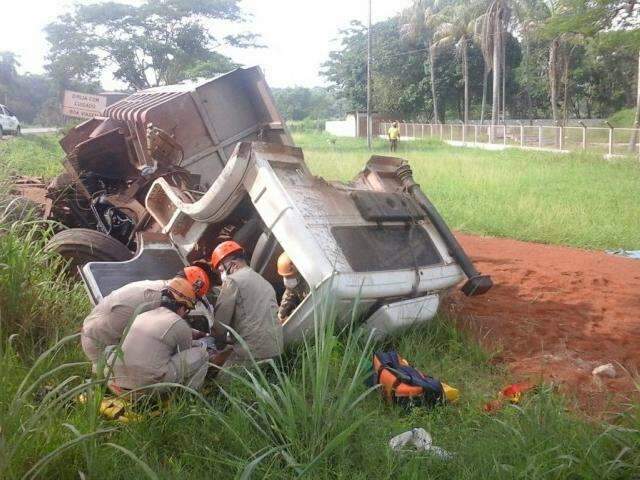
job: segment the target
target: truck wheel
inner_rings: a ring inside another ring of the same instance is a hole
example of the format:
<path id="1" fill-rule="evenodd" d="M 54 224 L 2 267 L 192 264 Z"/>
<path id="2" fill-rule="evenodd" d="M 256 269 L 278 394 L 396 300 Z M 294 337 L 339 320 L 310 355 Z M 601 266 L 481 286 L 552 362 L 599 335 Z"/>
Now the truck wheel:
<path id="1" fill-rule="evenodd" d="M 76 273 L 78 267 L 90 262 L 97 261 L 125 261 L 131 259 L 133 255 L 126 246 L 114 238 L 99 231 L 81 228 L 73 228 L 58 233 L 51 238 L 45 247 L 46 251 L 56 252 L 64 258 L 70 261 L 69 264 L 70 272 Z"/>
<path id="2" fill-rule="evenodd" d="M 3 133 L 3 129 L 1 125 L 0 127 L 0 139 L 2 139 L 3 135 L 4 131 Z"/>

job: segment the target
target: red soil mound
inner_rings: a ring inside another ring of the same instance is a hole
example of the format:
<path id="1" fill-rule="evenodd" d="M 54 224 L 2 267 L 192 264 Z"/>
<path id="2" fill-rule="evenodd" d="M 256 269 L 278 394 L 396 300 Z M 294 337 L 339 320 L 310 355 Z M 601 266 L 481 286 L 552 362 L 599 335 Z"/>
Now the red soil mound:
<path id="1" fill-rule="evenodd" d="M 632 377 L 636 377 L 640 361 L 640 260 L 625 259 L 603 253 L 503 239 L 458 234 L 457 237 L 480 271 L 492 275 L 495 285 L 487 294 L 469 299 L 457 291 L 451 299 L 450 307 L 453 312 L 469 319 L 468 323 L 481 341 L 493 348 L 499 348 L 501 359 L 508 363 L 516 379 L 536 377 L 559 384 L 565 391 L 575 393 L 581 407 L 591 411 L 601 411 L 620 408 L 611 404 L 613 398 L 616 403 L 637 394 Z M 592 376 L 591 371 L 595 366 L 613 362 L 618 376 L 612 379 Z"/>

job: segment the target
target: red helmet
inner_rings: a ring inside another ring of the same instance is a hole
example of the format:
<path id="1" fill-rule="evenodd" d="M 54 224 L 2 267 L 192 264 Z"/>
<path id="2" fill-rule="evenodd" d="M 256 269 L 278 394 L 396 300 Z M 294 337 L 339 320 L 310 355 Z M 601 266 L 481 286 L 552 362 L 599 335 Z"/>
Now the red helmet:
<path id="1" fill-rule="evenodd" d="M 214 250 L 211 257 L 211 263 L 213 268 L 217 269 L 221 261 L 230 255 L 236 253 L 245 251 L 240 245 L 234 241 L 224 241 L 217 246 Z"/>
<path id="2" fill-rule="evenodd" d="M 207 294 L 210 288 L 210 281 L 209 277 L 203 269 L 197 266 L 188 266 L 183 269 L 185 277 L 189 282 L 193 286 L 197 296 L 202 297 Z"/>

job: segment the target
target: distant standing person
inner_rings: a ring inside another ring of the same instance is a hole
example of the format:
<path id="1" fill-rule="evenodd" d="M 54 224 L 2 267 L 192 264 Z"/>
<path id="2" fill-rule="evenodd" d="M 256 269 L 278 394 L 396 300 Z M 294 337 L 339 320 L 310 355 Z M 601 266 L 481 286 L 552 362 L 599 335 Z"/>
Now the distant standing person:
<path id="1" fill-rule="evenodd" d="M 390 143 L 390 148 L 391 152 L 397 151 L 397 147 L 400 137 L 400 133 L 397 122 L 393 122 L 391 126 L 388 131 L 388 136 Z"/>

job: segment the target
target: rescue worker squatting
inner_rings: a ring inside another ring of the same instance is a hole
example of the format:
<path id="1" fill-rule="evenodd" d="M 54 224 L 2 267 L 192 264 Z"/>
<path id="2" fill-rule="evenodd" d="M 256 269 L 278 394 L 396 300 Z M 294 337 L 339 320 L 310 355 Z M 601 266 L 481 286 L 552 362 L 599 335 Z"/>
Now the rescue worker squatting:
<path id="1" fill-rule="evenodd" d="M 194 341 L 193 331 L 185 319 L 189 311 L 194 308 L 197 297 L 194 287 L 184 278 L 176 277 L 170 281 L 161 293 L 161 305 L 157 308 L 138 315 L 135 319 L 121 346 L 122 356 L 115 350 L 109 355 L 105 375 L 112 366 L 112 378 L 109 384 L 111 390 L 117 393 L 123 390 L 134 390 L 150 386 L 156 391 L 163 392 L 166 387 L 152 387 L 158 383 L 178 383 L 198 390 L 204 381 L 209 365 L 210 355 L 204 343 Z"/>
<path id="2" fill-rule="evenodd" d="M 277 304 L 275 292 L 270 283 L 247 265 L 242 247 L 234 241 L 225 241 L 216 247 L 212 254 L 211 265 L 220 272 L 222 280 L 221 290 L 215 306 L 214 315 L 213 335 L 216 342 L 216 348 L 222 350 L 227 344 L 228 331 L 227 326 L 232 329 L 242 338 L 254 359 L 258 361 L 281 356 L 283 349 L 283 337 L 282 328 L 277 319 Z M 234 365 L 250 361 L 249 353 L 240 343 L 235 343 L 227 363 Z"/>
<path id="3" fill-rule="evenodd" d="M 168 284 L 168 280 L 144 280 L 126 285 L 116 290 L 104 298 L 96 305 L 85 319 L 81 331 L 81 345 L 85 354 L 92 363 L 92 368 L 95 374 L 98 361 L 104 362 L 104 352 L 107 347 L 118 345 L 121 341 L 127 328 L 133 320 L 135 315 L 158 308 L 161 304 L 162 291 Z M 211 281 L 208 274 L 201 267 L 189 266 L 176 275 L 184 278 L 199 288 L 198 295 L 204 295 L 209 290 Z"/>

